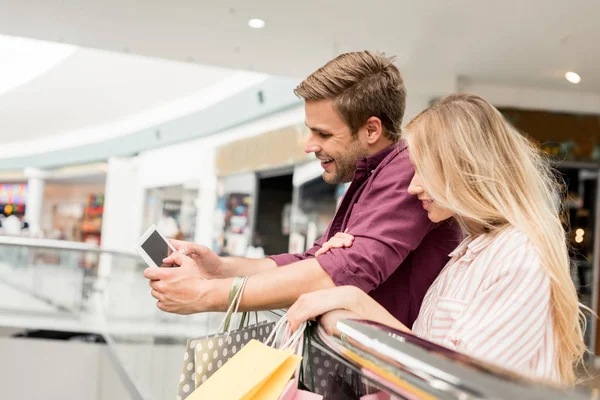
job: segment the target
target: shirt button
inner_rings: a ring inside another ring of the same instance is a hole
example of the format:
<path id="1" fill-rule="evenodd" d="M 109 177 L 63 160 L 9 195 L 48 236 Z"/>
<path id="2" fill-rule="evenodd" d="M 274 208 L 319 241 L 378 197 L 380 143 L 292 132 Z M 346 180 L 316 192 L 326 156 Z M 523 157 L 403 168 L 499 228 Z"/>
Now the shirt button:
<path id="1" fill-rule="evenodd" d="M 375 171 L 376 170 L 372 170 L 371 169 L 370 174 L 373 174 Z"/>

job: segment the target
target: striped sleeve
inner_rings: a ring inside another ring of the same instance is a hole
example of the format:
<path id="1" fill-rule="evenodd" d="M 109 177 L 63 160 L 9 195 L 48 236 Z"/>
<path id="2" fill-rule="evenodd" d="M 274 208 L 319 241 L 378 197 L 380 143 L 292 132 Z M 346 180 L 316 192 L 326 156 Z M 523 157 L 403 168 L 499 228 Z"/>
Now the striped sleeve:
<path id="1" fill-rule="evenodd" d="M 486 285 L 466 306 L 449 331 L 443 342 L 445 346 L 481 359 L 525 372 L 532 363 L 544 341 L 545 326 L 550 310 L 550 279 L 541 266 L 539 257 L 534 249 L 526 242 L 517 247 L 497 255 L 492 262 L 498 263 L 495 275 Z"/>

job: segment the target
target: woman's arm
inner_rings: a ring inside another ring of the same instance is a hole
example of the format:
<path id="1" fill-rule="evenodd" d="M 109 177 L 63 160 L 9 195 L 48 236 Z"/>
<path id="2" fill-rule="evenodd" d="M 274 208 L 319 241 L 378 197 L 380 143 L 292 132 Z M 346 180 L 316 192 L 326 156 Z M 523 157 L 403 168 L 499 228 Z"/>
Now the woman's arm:
<path id="1" fill-rule="evenodd" d="M 395 318 L 384 308 L 359 288 L 352 286 L 341 286 L 335 288 L 317 291 L 301 295 L 297 302 L 293 304 L 287 312 L 287 316 L 293 330 L 296 330 L 303 321 L 323 316 L 322 321 L 329 334 L 337 334 L 336 323 L 341 319 L 352 318 L 369 320 L 380 323 L 404 332 L 412 333 L 407 327 Z"/>

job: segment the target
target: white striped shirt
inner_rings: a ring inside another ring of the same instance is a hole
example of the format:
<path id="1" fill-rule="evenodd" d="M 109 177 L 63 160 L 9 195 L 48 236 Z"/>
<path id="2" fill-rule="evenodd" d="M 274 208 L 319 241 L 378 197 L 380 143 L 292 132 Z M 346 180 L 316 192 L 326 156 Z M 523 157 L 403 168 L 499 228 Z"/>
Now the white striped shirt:
<path id="1" fill-rule="evenodd" d="M 450 255 L 451 259 L 427 292 L 418 317 L 412 329 L 415 335 L 479 359 L 484 360 L 531 377 L 558 381 L 558 375 L 554 359 L 553 327 L 550 309 L 550 280 L 535 249 L 525 235 L 514 228 L 509 228 L 496 235 L 481 235 L 475 238 L 468 238 Z"/>

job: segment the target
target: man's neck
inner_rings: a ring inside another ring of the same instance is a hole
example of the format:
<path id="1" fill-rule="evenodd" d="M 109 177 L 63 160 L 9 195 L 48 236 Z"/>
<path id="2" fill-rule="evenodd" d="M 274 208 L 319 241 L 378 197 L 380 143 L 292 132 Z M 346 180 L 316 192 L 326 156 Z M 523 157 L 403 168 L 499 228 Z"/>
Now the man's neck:
<path id="1" fill-rule="evenodd" d="M 393 144 L 394 142 L 386 138 L 381 138 L 381 139 L 377 141 L 378 142 L 368 147 L 367 152 L 367 156 L 371 156 L 387 148 Z"/>

